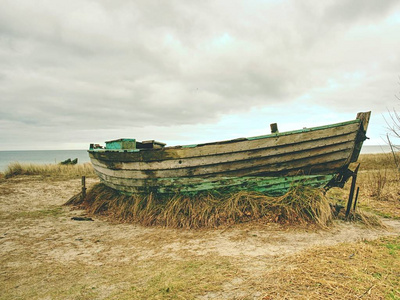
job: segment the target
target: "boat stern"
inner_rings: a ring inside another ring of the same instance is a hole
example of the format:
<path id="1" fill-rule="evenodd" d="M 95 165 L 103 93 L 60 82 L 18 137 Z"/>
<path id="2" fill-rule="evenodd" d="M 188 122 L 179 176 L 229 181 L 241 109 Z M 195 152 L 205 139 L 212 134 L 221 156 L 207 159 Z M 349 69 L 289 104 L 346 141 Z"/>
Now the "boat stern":
<path id="1" fill-rule="evenodd" d="M 356 119 L 360 120 L 360 126 L 357 135 L 353 152 L 351 158 L 350 163 L 355 162 L 357 161 L 361 151 L 363 143 L 368 138 L 366 135 L 367 129 L 368 127 L 371 114 L 371 111 L 367 112 L 359 112 L 357 115 Z"/>

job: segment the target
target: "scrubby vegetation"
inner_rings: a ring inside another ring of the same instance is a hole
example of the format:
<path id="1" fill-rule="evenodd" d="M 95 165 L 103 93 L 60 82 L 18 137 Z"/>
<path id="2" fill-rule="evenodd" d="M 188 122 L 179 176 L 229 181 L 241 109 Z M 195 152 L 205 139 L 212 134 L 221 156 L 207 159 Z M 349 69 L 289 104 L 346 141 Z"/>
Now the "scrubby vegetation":
<path id="1" fill-rule="evenodd" d="M 283 224 L 299 225 L 312 224 L 322 228 L 327 227 L 334 217 L 345 218 L 344 211 L 338 212 L 333 208 L 324 192 L 320 189 L 300 185 L 292 188 L 285 194 L 279 197 L 270 197 L 260 193 L 243 191 L 229 194 L 211 193 L 198 194 L 194 196 L 177 195 L 173 196 L 163 196 L 151 194 L 145 195 L 126 195 L 99 183 L 89 190 L 84 200 L 79 194 L 71 198 L 65 205 L 73 205 L 87 210 L 90 215 L 104 215 L 113 220 L 136 223 L 147 226 L 156 225 L 175 228 L 215 228 L 222 225 L 229 225 L 251 221 L 260 221 L 266 223 L 275 222 Z M 376 216 L 353 210 L 347 219 L 374 226 L 381 226 L 382 224 Z"/>
<path id="2" fill-rule="evenodd" d="M 177 195 L 168 197 L 157 196 L 152 194 L 146 195 L 126 195 L 118 192 L 102 184 L 98 184 L 89 191 L 84 201 L 80 201 L 80 197 L 76 197 L 67 203 L 80 206 L 92 214 L 104 214 L 116 220 L 133 222 L 145 225 L 158 225 L 179 228 L 190 228 L 215 227 L 265 218 L 278 222 L 302 223 L 309 222 L 325 227 L 330 220 L 331 212 L 329 204 L 322 191 L 304 187 L 296 187 L 292 189 L 282 197 L 269 197 L 255 192 L 241 192 L 230 194 L 205 193 L 194 196 Z"/>
<path id="3" fill-rule="evenodd" d="M 361 207 L 385 217 L 400 218 L 400 171 L 397 167 L 394 157 L 395 156 L 397 161 L 400 161 L 399 153 L 380 154 L 375 154 L 361 155 L 359 161 L 361 165 L 358 177 L 358 184 L 360 187 L 360 203 Z M 343 192 L 347 192 L 346 188 Z"/>
<path id="4" fill-rule="evenodd" d="M 4 173 L 4 178 L 9 178 L 14 177 L 20 175 L 39 175 L 47 177 L 62 178 L 75 178 L 81 176 L 94 177 L 95 175 L 94 171 L 90 163 L 79 164 L 73 165 L 51 164 L 23 164 L 16 162 L 9 165 Z"/>

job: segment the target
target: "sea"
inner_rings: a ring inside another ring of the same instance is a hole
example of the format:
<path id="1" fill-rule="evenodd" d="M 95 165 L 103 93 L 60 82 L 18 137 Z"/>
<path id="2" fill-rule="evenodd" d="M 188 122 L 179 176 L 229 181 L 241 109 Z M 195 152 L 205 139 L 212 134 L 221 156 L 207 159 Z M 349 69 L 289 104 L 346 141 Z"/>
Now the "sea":
<path id="1" fill-rule="evenodd" d="M 26 150 L 21 150 L 19 151 L 0 151 L 0 172 L 4 172 L 6 170 L 8 165 L 14 162 L 24 163 L 41 164 L 57 164 L 70 158 L 72 160 L 78 157 L 78 163 L 84 163 L 90 161 L 89 156 L 87 150 Z"/>
<path id="2" fill-rule="evenodd" d="M 24 150 L 19 151 L 0 151 L 0 172 L 4 172 L 7 168 L 8 165 L 14 162 L 24 163 L 41 164 L 57 164 L 65 160 L 78 158 L 78 163 L 84 163 L 90 161 L 87 150 L 29 150 L 31 151 Z M 363 154 L 385 153 L 389 153 L 392 151 L 388 145 L 380 146 L 382 145 L 364 145 L 361 152 Z"/>

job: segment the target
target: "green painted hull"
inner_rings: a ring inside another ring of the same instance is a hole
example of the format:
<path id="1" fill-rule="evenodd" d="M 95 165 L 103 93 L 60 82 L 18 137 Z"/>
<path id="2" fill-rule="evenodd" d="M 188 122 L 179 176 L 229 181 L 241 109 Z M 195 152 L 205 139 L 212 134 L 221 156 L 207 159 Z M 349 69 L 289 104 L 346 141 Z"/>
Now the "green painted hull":
<path id="1" fill-rule="evenodd" d="M 168 179 L 169 184 L 166 184 L 166 180 L 153 181 L 152 184 L 145 188 L 139 190 L 137 187 L 132 187 L 125 185 L 116 184 L 107 179 L 101 180 L 107 185 L 112 188 L 128 194 L 141 193 L 175 194 L 179 193 L 188 195 L 203 192 L 215 191 L 223 193 L 232 193 L 240 191 L 252 191 L 261 193 L 272 196 L 279 196 L 287 192 L 291 187 L 299 185 L 305 185 L 315 187 L 323 187 L 328 185 L 328 183 L 334 180 L 335 175 L 310 175 L 306 176 L 269 177 L 231 177 L 221 178 L 215 181 L 202 180 L 199 182 L 188 184 L 176 183 L 177 179 Z M 98 175 L 102 178 L 101 174 Z"/>

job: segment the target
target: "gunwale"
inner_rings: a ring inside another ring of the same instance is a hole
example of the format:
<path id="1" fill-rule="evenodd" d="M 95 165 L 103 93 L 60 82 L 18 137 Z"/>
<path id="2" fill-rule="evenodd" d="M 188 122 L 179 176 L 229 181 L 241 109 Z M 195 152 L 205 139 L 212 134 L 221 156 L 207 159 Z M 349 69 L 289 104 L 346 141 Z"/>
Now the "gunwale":
<path id="1" fill-rule="evenodd" d="M 89 154 L 95 155 L 95 157 L 107 161 L 116 160 L 120 162 L 129 161 L 143 161 L 147 163 L 154 161 L 159 161 L 172 160 L 180 158 L 188 158 L 201 157 L 215 155 L 231 154 L 233 152 L 247 152 L 252 149 L 259 149 L 262 142 L 268 142 L 271 144 L 261 148 L 277 148 L 281 146 L 285 147 L 292 144 L 302 144 L 308 141 L 310 142 L 321 139 L 326 139 L 326 133 L 322 133 L 329 128 L 337 132 L 336 136 L 343 135 L 356 131 L 360 123 L 360 119 L 347 122 L 339 123 L 330 125 L 299 130 L 268 135 L 249 138 L 243 138 L 211 143 L 193 145 L 165 147 L 160 149 L 127 149 L 123 150 L 105 149 L 100 149 L 88 150 Z M 314 131 L 321 131 L 321 135 L 304 135 L 302 134 Z M 297 139 L 293 139 L 291 135 L 297 136 Z M 211 148 L 215 152 L 208 152 Z M 233 150 L 232 145 L 238 148 Z M 353 124 L 355 126 L 345 126 Z"/>

